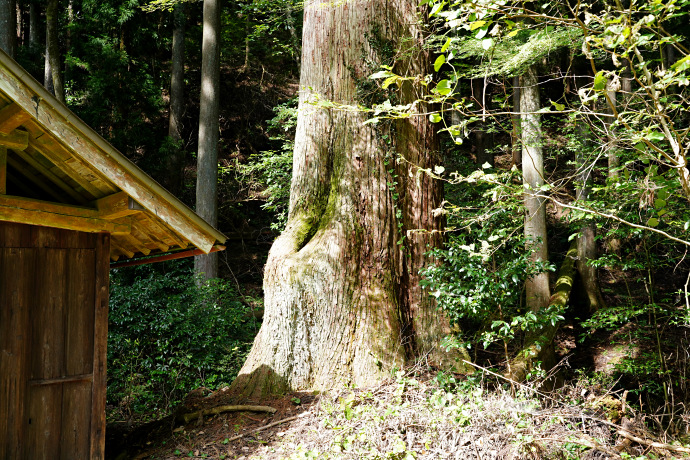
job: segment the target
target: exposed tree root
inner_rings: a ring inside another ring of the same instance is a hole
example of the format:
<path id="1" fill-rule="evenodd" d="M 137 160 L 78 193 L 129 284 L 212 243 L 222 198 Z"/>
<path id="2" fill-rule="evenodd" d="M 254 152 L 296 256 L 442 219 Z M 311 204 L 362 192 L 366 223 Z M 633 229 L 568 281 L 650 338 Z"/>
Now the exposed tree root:
<path id="1" fill-rule="evenodd" d="M 284 423 L 295 420 L 300 416 L 293 416 L 266 425 L 253 430 L 247 433 L 241 434 L 234 437 L 228 439 L 228 442 L 231 442 L 240 439 L 245 436 L 253 434 Z"/>
<path id="2" fill-rule="evenodd" d="M 186 424 L 197 418 L 212 415 L 217 415 L 221 413 L 233 411 L 267 412 L 272 414 L 276 412 L 275 408 L 267 406 L 239 405 L 223 405 L 208 409 L 201 410 L 189 413 L 182 414 L 177 417 L 177 421 Z"/>

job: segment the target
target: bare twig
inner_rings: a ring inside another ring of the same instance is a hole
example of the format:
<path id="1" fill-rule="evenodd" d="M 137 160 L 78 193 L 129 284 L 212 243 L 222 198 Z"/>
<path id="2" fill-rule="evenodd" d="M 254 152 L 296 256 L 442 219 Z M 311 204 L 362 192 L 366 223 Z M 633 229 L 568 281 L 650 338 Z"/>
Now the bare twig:
<path id="1" fill-rule="evenodd" d="M 294 417 L 289 417 L 266 425 L 253 430 L 247 433 L 244 433 L 228 439 L 228 443 L 242 438 L 245 436 L 256 433 L 275 426 L 297 419 L 300 416 L 292 416 Z"/>
<path id="2" fill-rule="evenodd" d="M 646 446 L 656 448 L 678 452 L 690 453 L 690 448 L 663 443 L 649 440 L 638 437 L 627 431 L 621 428 L 617 430 L 617 434 L 618 434 L 636 443 L 646 445 Z"/>

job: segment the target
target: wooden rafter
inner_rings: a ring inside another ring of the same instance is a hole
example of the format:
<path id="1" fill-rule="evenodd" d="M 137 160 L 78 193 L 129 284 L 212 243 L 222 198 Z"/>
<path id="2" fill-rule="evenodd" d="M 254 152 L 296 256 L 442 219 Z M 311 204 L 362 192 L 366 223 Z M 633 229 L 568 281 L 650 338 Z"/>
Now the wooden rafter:
<path id="1" fill-rule="evenodd" d="M 142 224 L 152 230 L 152 233 L 163 236 L 174 243 L 172 244 L 183 248 L 187 248 L 188 244 L 184 239 L 179 236 L 172 230 L 171 230 L 152 218 L 140 221 Z M 163 241 L 167 244 L 169 242 Z"/>
<path id="2" fill-rule="evenodd" d="M 15 130 L 7 134 L 0 133 L 0 146 L 3 146 L 7 148 L 23 150 L 27 148 L 28 144 L 28 132 L 19 130 Z"/>
<path id="3" fill-rule="evenodd" d="M 29 147 L 45 157 L 57 166 L 60 170 L 77 183 L 78 185 L 95 198 L 99 198 L 107 194 L 91 184 L 88 180 L 82 178 L 78 172 L 74 170 L 72 166 L 63 160 L 56 150 L 52 150 L 31 140 L 29 143 Z"/>
<path id="4" fill-rule="evenodd" d="M 111 239 L 111 248 L 115 250 L 128 258 L 133 258 L 135 254 L 134 252 L 129 249 L 125 248 L 121 243 L 120 241 L 116 241 L 113 239 Z"/>
<path id="5" fill-rule="evenodd" d="M 132 247 L 138 252 L 145 255 L 149 255 L 151 251 L 144 243 L 136 238 L 131 234 L 126 234 L 117 238 L 122 239 L 128 244 Z"/>
<path id="6" fill-rule="evenodd" d="M 6 194 L 7 188 L 6 183 L 7 185 L 7 149 L 0 146 L 0 194 L 2 195 Z"/>
<path id="7" fill-rule="evenodd" d="M 145 209 L 137 203 L 124 192 L 119 192 L 94 201 L 94 204 L 96 208 L 104 219 L 114 219 L 138 213 Z"/>
<path id="8" fill-rule="evenodd" d="M 115 222 L 102 218 L 98 210 L 76 206 L 62 205 L 48 202 L 17 197 L 0 196 L 0 220 L 42 226 L 66 229 L 87 232 L 105 232 L 119 234 L 131 232 L 131 223 Z"/>
<path id="9" fill-rule="evenodd" d="M 7 164 L 27 180 L 31 182 L 33 185 L 47 193 L 51 198 L 60 203 L 64 203 L 65 202 L 64 198 L 51 187 L 48 184 L 48 183 L 28 169 L 29 168 L 19 162 L 11 156 L 7 155 Z"/>
<path id="10" fill-rule="evenodd" d="M 13 189 L 20 191 L 24 196 L 29 197 L 34 197 L 38 198 L 37 192 L 24 181 L 14 175 L 7 175 L 7 182 L 13 186 Z"/>
<path id="11" fill-rule="evenodd" d="M 166 252 L 169 250 L 170 246 L 162 241 L 157 237 L 149 232 L 145 231 L 146 227 L 142 222 L 144 220 L 148 220 L 148 217 L 142 213 L 141 214 L 132 216 L 133 227 L 132 225 L 132 235 L 142 242 L 148 247 L 155 247 L 162 252 Z"/>
<path id="12" fill-rule="evenodd" d="M 30 154 L 26 151 L 19 150 L 15 152 L 20 158 L 35 169 L 67 194 L 78 203 L 83 205 L 87 203 L 86 199 L 74 190 L 71 186 L 38 161 Z"/>
<path id="13" fill-rule="evenodd" d="M 25 122 L 30 119 L 30 115 L 27 112 L 23 111 L 19 105 L 13 103 L 0 110 L 0 134 L 8 135 L 9 134 Z"/>

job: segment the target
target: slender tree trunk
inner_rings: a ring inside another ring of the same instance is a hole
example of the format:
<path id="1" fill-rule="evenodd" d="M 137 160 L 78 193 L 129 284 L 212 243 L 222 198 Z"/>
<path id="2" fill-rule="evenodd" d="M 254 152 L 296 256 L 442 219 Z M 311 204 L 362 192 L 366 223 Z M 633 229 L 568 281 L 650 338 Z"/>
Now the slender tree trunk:
<path id="1" fill-rule="evenodd" d="M 515 76 L 512 80 L 513 84 L 512 85 L 513 110 L 512 121 L 513 127 L 512 136 L 512 161 L 515 166 L 521 166 L 522 158 L 522 154 L 520 144 L 521 133 L 520 132 L 520 124 L 521 120 L 520 109 L 520 99 L 521 95 L 520 88 L 520 76 Z"/>
<path id="2" fill-rule="evenodd" d="M 577 268 L 587 299 L 589 312 L 592 313 L 604 307 L 605 305 L 598 281 L 597 269 L 588 263 L 598 257 L 596 241 L 596 225 L 591 221 L 582 228 L 577 240 Z M 588 201 L 591 192 L 592 176 L 596 162 L 596 155 L 592 154 L 592 147 L 593 135 L 587 120 L 578 120 L 576 131 L 582 147 L 576 150 L 575 159 L 577 168 L 576 189 L 576 201 Z M 576 93 L 591 81 L 591 75 L 589 77 L 573 78 Z"/>
<path id="3" fill-rule="evenodd" d="M 65 103 L 63 79 L 62 75 L 59 49 L 58 28 L 58 0 L 48 0 L 46 11 L 46 61 L 49 65 L 50 75 L 46 69 L 46 81 L 52 80 L 52 90 L 58 100 Z"/>
<path id="4" fill-rule="evenodd" d="M 204 0 L 203 15 L 203 28 L 200 109 L 199 131 L 198 136 L 196 210 L 199 215 L 212 225 L 217 225 L 217 180 L 219 124 L 220 86 L 220 0 Z M 218 261 L 217 254 L 209 254 L 195 257 L 195 272 L 202 275 L 207 279 L 218 277 Z"/>
<path id="5" fill-rule="evenodd" d="M 55 94 L 52 75 L 52 70 L 50 62 L 50 55 L 47 45 L 45 50 L 44 69 L 44 86 L 50 93 Z"/>
<path id="6" fill-rule="evenodd" d="M 250 43 L 250 25 L 251 15 L 247 14 L 245 18 L 245 42 L 244 63 L 240 71 L 245 72 L 249 70 Z"/>
<path id="7" fill-rule="evenodd" d="M 543 152 L 542 142 L 543 138 L 540 115 L 536 113 L 540 108 L 540 95 L 536 70 L 531 66 L 521 78 L 521 97 L 520 101 L 522 138 L 522 158 L 524 190 L 524 199 L 526 211 L 525 226 L 525 236 L 534 250 L 532 257 L 533 262 L 548 262 L 545 199 L 537 196 L 540 192 L 540 187 L 544 185 Z M 550 294 L 548 273 L 544 272 L 534 276 L 526 281 L 526 304 L 531 310 L 535 311 L 548 306 Z"/>
<path id="8" fill-rule="evenodd" d="M 612 126 L 615 119 L 615 115 L 617 111 L 617 91 L 609 86 L 606 92 L 607 99 L 606 112 L 610 115 L 604 118 L 604 125 L 607 138 L 607 142 L 608 176 L 613 179 L 617 179 L 620 175 L 618 170 L 620 163 L 617 150 L 617 139 Z"/>
<path id="9" fill-rule="evenodd" d="M 14 58 L 16 53 L 16 41 L 17 37 L 16 32 L 16 11 L 15 0 L 0 0 L 0 48 L 4 50 L 9 55 Z"/>
<path id="10" fill-rule="evenodd" d="M 491 135 L 486 132 L 487 126 L 486 122 L 478 123 L 475 124 L 475 137 L 476 159 L 476 164 L 480 167 L 487 163 L 494 166 L 494 159 L 493 155 L 490 151 L 491 146 L 489 140 Z M 485 99 L 485 78 L 472 80 L 471 82 L 473 98 L 479 110 L 483 114 L 488 110 L 487 103 Z"/>
<path id="11" fill-rule="evenodd" d="M 296 31 L 294 15 L 294 9 L 291 4 L 286 7 L 286 23 L 290 33 L 292 45 L 292 47 L 295 51 L 295 61 L 297 65 L 298 74 L 299 73 L 301 64 L 300 60 L 301 52 L 301 46 L 299 38 L 297 35 Z"/>
<path id="12" fill-rule="evenodd" d="M 31 1 L 29 8 L 29 47 L 33 50 L 37 49 L 39 46 L 40 37 L 39 39 L 39 21 L 40 11 L 38 6 L 35 1 Z"/>
<path id="13" fill-rule="evenodd" d="M 71 49 L 72 41 L 72 27 L 75 19 L 74 12 L 74 0 L 68 0 L 67 11 L 66 43 L 66 49 L 68 53 Z M 72 67 L 69 61 L 67 59 L 64 65 L 64 74 L 63 79 L 68 79 L 71 77 Z"/>
<path id="14" fill-rule="evenodd" d="M 394 64 L 394 71 L 403 75 L 427 75 L 429 61 L 418 26 L 417 0 L 355 0 L 325 3 L 320 0 L 305 1 L 300 98 L 288 224 L 270 251 L 264 274 L 265 308 L 264 321 L 247 360 L 232 389 L 252 397 L 285 390 L 371 384 L 390 375 L 390 370 L 421 354 L 434 363 L 448 363 L 453 356 L 445 354 L 438 346 L 442 336 L 449 331 L 448 323 L 419 285 L 419 268 L 428 263 L 424 253 L 439 243 L 440 217 L 433 212 L 441 203 L 441 185 L 418 170 L 437 164 L 437 136 L 425 116 L 419 116 L 378 125 L 364 124 L 366 114 L 311 106 L 314 97 L 344 104 L 357 104 L 357 82 L 366 80 L 372 71 L 367 62 L 384 63 L 370 37 L 387 42 L 404 59 Z M 399 96 L 402 103 L 416 99 L 411 85 L 402 87 Z"/>
<path id="15" fill-rule="evenodd" d="M 185 50 L 184 46 L 185 24 L 186 20 L 184 3 L 180 3 L 175 6 L 173 14 L 174 27 L 173 32 L 171 81 L 170 92 L 170 111 L 168 131 L 169 136 L 175 144 L 170 157 L 168 176 L 168 187 L 174 193 L 179 194 L 182 188 L 184 161 L 184 151 L 181 144 L 182 138 L 182 120 L 184 113 L 184 72 Z"/>
<path id="16" fill-rule="evenodd" d="M 577 240 L 577 267 L 587 299 L 590 313 L 605 307 L 598 280 L 597 269 L 588 262 L 597 259 L 598 255 L 596 243 L 596 225 L 591 221 L 583 227 Z M 591 152 L 590 144 L 591 135 L 586 122 L 582 121 L 580 125 L 579 134 L 586 147 L 576 152 L 576 163 L 578 168 L 576 198 L 580 201 L 588 201 L 591 191 L 592 172 L 594 168 L 593 160 L 587 157 L 587 152 Z"/>
<path id="17" fill-rule="evenodd" d="M 631 97 L 632 89 L 632 73 L 630 68 L 631 64 L 628 59 L 624 59 L 623 62 L 624 68 L 622 72 L 621 85 L 621 89 L 624 94 L 624 100 L 627 101 Z"/>
<path id="18" fill-rule="evenodd" d="M 22 7 L 19 3 L 15 1 L 16 19 L 15 23 L 16 27 L 16 36 L 15 49 L 20 46 L 23 46 L 24 42 L 23 33 L 23 14 Z"/>

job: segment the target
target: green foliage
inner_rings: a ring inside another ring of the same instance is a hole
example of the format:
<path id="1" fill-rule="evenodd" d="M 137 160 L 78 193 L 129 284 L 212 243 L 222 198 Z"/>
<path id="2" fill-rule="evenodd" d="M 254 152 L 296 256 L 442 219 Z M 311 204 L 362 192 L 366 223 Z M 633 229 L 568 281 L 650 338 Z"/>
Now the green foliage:
<path id="1" fill-rule="evenodd" d="M 423 271 L 423 283 L 454 324 L 464 326 L 467 334 L 475 333 L 469 343 L 481 342 L 486 347 L 496 341 L 510 342 L 518 334 L 535 330 L 546 322 L 553 322 L 558 313 L 548 309 L 535 313 L 525 309 L 522 302 L 524 281 L 529 277 L 552 268 L 549 263 L 530 261 L 531 251 L 521 232 L 523 221 L 514 219 L 514 215 L 523 215 L 523 208 L 514 181 L 514 172 L 503 174 L 486 174 L 479 170 L 465 177 L 456 174 L 449 187 L 455 192 L 454 200 L 463 206 L 447 203 L 444 209 L 451 229 L 445 248 L 430 251 L 435 261 Z"/>
<path id="2" fill-rule="evenodd" d="M 233 287 L 226 281 L 214 280 L 197 288 L 189 263 L 165 263 L 117 270 L 112 273 L 110 304 L 108 354 L 108 401 L 119 408 L 120 413 L 128 418 L 146 411 L 149 415 L 166 413 L 192 389 L 200 387 L 213 388 L 230 383 L 240 368 L 256 326 L 247 318 L 253 318 Z"/>
<path id="3" fill-rule="evenodd" d="M 68 105 L 85 121 L 107 139 L 130 156 L 147 151 L 152 154 L 157 151 L 159 138 L 150 134 L 156 131 L 153 121 L 159 120 L 163 105 L 161 88 L 167 86 L 164 75 L 156 62 L 161 53 L 169 54 L 168 43 L 161 34 L 161 29 L 158 25 L 139 10 L 139 0 L 131 0 L 124 2 L 83 0 L 74 21 L 70 27 L 71 45 L 65 58 L 67 64 L 66 81 Z"/>
<path id="4" fill-rule="evenodd" d="M 245 165 L 237 164 L 237 167 L 245 182 L 265 200 L 262 208 L 272 213 L 275 218 L 270 227 L 276 231 L 282 231 L 287 222 L 288 208 L 289 204 L 295 129 L 297 120 L 297 98 L 294 98 L 274 108 L 276 116 L 268 121 L 268 130 L 271 135 L 271 141 L 277 146 L 276 150 L 263 151 L 257 155 L 250 157 L 250 161 Z"/>

